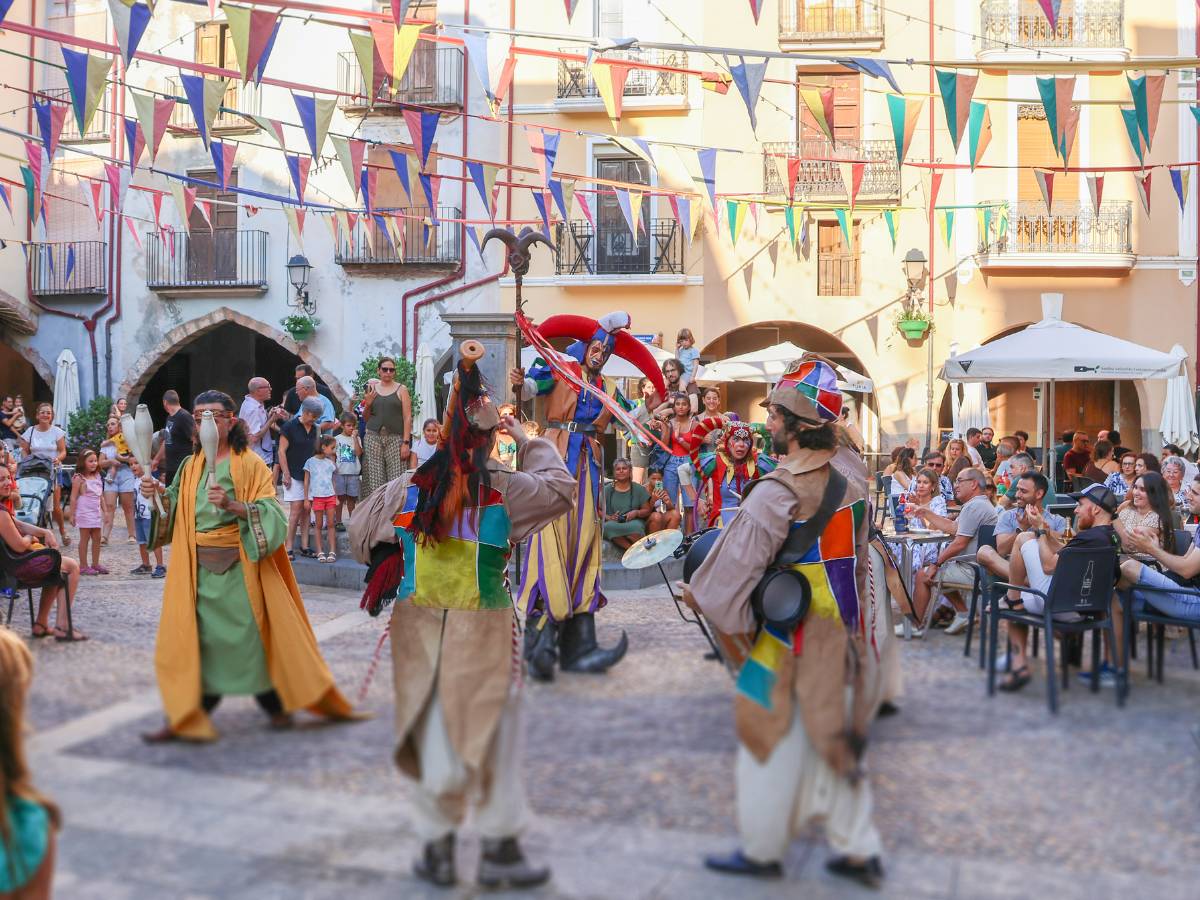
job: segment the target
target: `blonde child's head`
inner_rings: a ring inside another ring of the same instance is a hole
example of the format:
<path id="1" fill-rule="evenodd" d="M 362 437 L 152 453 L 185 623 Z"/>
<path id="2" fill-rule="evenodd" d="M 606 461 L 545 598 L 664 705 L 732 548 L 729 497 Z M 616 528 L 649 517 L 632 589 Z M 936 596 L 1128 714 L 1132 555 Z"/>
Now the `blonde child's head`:
<path id="1" fill-rule="evenodd" d="M 81 450 L 77 457 L 76 470 L 79 474 L 86 476 L 96 473 L 99 467 L 99 459 L 96 451 L 90 448 Z"/>
<path id="2" fill-rule="evenodd" d="M 680 329 L 677 336 L 677 345 L 688 349 L 694 345 L 694 338 L 690 329 L 685 327 Z"/>
<path id="3" fill-rule="evenodd" d="M 353 435 L 357 428 L 357 422 L 354 416 L 350 415 L 343 415 L 340 421 L 343 435 L 349 437 Z"/>

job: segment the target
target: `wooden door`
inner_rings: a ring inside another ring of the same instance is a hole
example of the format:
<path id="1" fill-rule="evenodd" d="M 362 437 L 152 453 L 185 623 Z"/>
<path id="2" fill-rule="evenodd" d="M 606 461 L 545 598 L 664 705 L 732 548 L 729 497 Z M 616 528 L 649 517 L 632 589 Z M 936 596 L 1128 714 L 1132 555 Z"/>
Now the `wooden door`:
<path id="1" fill-rule="evenodd" d="M 1068 429 L 1084 431 L 1093 438 L 1099 430 L 1113 428 L 1114 382 L 1058 382 L 1055 387 L 1055 439 Z"/>
<path id="2" fill-rule="evenodd" d="M 642 273 L 650 271 L 650 247 L 646 236 L 651 226 L 649 197 L 642 197 L 637 240 L 633 238 L 615 193 L 605 190 L 600 193 L 596 217 L 597 231 L 593 245 L 596 274 Z M 644 160 L 633 157 L 617 157 L 596 159 L 596 177 L 631 184 L 650 185 L 649 166 Z"/>
<path id="3" fill-rule="evenodd" d="M 1039 104 L 1021 104 L 1018 108 L 1017 128 L 1018 146 L 1018 163 L 1021 167 L 1018 173 L 1018 200 L 1042 202 L 1042 194 L 1033 171 L 1027 166 L 1035 166 L 1054 171 L 1053 198 L 1057 209 L 1057 200 L 1077 201 L 1079 197 L 1079 178 L 1077 174 L 1062 174 L 1062 161 L 1055 151 L 1043 107 Z M 1078 152 L 1079 140 L 1078 135 L 1069 156 L 1069 166 L 1078 166 Z"/>
<path id="4" fill-rule="evenodd" d="M 237 280 L 239 252 L 250 252 L 239 247 L 237 226 L 238 195 L 232 191 L 223 191 L 207 185 L 197 185 L 197 203 L 189 219 L 190 233 L 187 262 L 188 280 L 197 282 Z M 211 216 L 211 233 L 199 207 L 199 200 L 220 201 L 212 203 Z M 213 183 L 219 178 L 214 170 L 189 173 L 192 177 Z M 227 187 L 234 188 L 237 184 L 237 168 L 231 171 Z"/>

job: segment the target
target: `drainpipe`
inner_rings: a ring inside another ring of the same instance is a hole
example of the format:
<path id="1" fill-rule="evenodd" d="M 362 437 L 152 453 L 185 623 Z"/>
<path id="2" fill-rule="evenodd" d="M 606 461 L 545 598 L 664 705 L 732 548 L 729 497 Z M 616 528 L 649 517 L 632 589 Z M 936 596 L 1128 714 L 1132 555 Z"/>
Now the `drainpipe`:
<path id="1" fill-rule="evenodd" d="M 122 298 L 121 294 L 123 267 L 122 263 L 123 245 L 123 231 L 120 227 L 120 223 L 117 221 L 110 224 L 110 233 L 115 231 L 114 249 L 111 255 L 112 262 L 109 271 L 109 287 L 110 307 L 115 306 L 113 314 L 106 319 L 104 324 L 105 336 L 105 394 L 111 397 L 113 388 L 112 363 L 113 356 L 112 343 L 112 325 L 122 317 Z M 125 133 L 123 124 L 126 105 L 125 93 L 122 89 L 119 93 L 116 127 L 116 138 L 121 151 L 115 158 L 120 161 L 127 148 L 124 147 Z M 123 62 L 117 56 L 117 66 L 123 66 Z M 122 70 L 121 83 L 125 80 Z"/>
<path id="2" fill-rule="evenodd" d="M 1200 411 L 1200 362 L 1196 362 L 1200 357 L 1200 272 L 1197 272 L 1196 285 L 1197 296 L 1196 301 L 1196 342 L 1192 358 L 1194 362 L 1197 381 L 1196 388 L 1198 394 L 1194 397 L 1195 405 Z M 1200 57 L 1200 3 L 1195 9 L 1196 51 Z M 1200 203 L 1196 203 L 1197 229 L 1197 268 L 1200 268 Z M 1193 72 L 1198 94 L 1200 94 L 1200 67 Z M 1200 118 L 1197 123 L 1198 146 L 1200 146 Z"/>
<path id="3" fill-rule="evenodd" d="M 451 283 L 465 276 L 467 255 L 466 248 L 467 185 L 469 177 L 464 161 L 462 168 L 463 179 L 461 185 L 460 215 L 464 221 L 460 222 L 460 261 L 455 270 L 446 276 L 413 288 L 403 294 L 401 301 L 402 328 L 401 333 L 401 356 L 408 356 L 408 303 L 416 295 Z M 468 154 L 468 139 L 470 119 L 468 115 L 470 73 L 466 56 L 468 50 L 464 47 L 461 75 L 463 112 L 462 121 L 462 144 L 461 155 L 465 158 Z M 470 0 L 464 0 L 463 25 L 470 23 Z M 416 355 L 415 330 L 414 331 L 413 354 L 414 360 Z"/>
<path id="4" fill-rule="evenodd" d="M 934 338 L 931 332 L 927 337 L 927 401 L 925 447 L 927 451 L 933 447 L 934 390 L 933 385 Z M 934 228 L 935 214 L 932 204 L 928 214 L 928 311 L 931 319 L 934 311 L 935 269 L 934 257 L 935 249 Z M 932 62 L 935 58 L 934 0 L 929 0 L 928 9 L 928 28 L 929 58 Z M 930 102 L 929 107 L 929 162 L 933 164 L 935 153 L 934 103 Z M 934 68 L 930 64 L 928 75 L 928 89 L 930 96 L 934 96 Z M 937 172 L 931 168 L 931 173 Z"/>

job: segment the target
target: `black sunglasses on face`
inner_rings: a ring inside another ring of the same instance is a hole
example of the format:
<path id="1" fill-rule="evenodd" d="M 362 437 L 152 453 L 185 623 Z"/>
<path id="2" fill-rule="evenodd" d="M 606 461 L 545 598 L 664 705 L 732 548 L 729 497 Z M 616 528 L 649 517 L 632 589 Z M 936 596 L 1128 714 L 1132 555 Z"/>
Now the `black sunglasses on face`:
<path id="1" fill-rule="evenodd" d="M 393 367 L 382 367 L 378 370 L 383 373 L 393 373 L 397 370 Z"/>

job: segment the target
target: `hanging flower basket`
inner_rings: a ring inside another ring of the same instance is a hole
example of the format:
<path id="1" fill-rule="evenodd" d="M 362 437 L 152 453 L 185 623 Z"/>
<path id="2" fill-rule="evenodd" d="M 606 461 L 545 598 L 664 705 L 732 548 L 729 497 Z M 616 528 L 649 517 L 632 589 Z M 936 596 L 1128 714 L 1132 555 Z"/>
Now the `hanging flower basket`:
<path id="1" fill-rule="evenodd" d="M 902 319 L 897 322 L 897 328 L 907 340 L 920 340 L 930 328 L 930 322 L 922 319 Z"/>
<path id="2" fill-rule="evenodd" d="M 301 314 L 294 314 L 281 319 L 281 325 L 297 343 L 302 343 L 310 339 L 315 332 L 320 320 L 310 316 Z"/>

